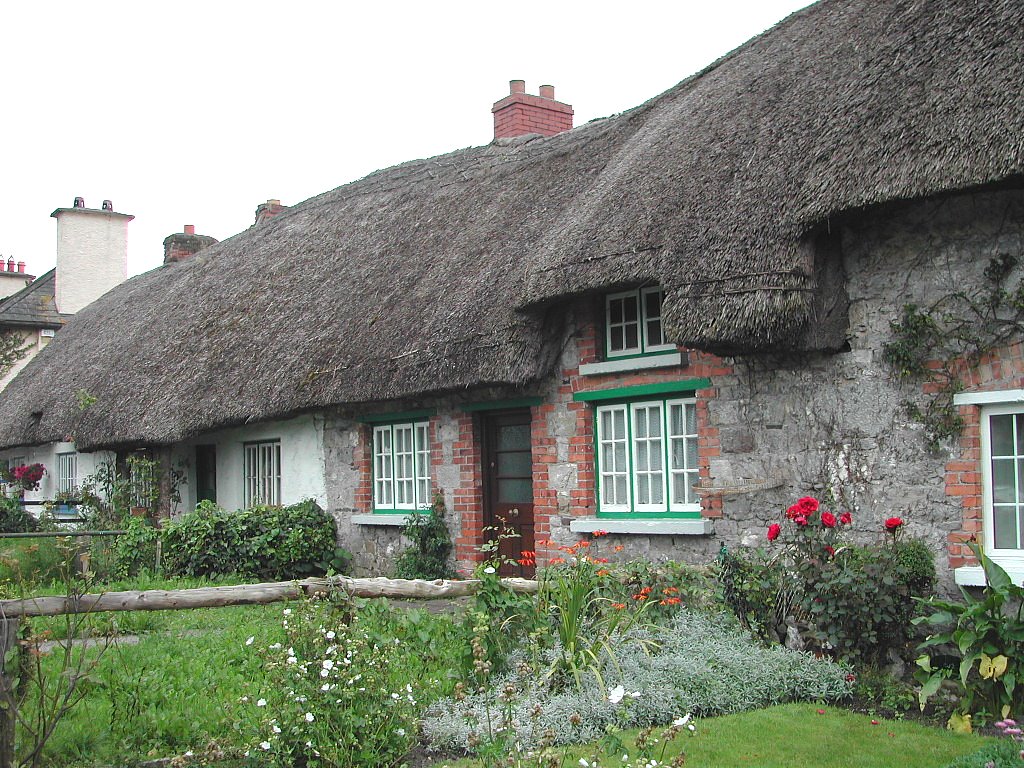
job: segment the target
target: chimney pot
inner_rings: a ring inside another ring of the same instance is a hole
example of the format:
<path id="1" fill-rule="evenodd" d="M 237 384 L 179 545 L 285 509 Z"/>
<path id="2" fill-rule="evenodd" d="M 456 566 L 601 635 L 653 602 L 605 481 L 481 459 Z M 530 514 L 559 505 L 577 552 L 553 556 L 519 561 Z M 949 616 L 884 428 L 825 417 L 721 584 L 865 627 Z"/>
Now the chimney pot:
<path id="1" fill-rule="evenodd" d="M 21 261 L 17 262 L 17 270 L 20 274 L 25 272 L 25 266 L 26 266 L 25 262 L 19 262 Z"/>
<path id="2" fill-rule="evenodd" d="M 191 224 L 185 224 L 183 230 L 185 235 L 195 235 L 195 226 Z"/>
<path id="3" fill-rule="evenodd" d="M 102 205 L 102 210 L 105 211 L 112 212 L 113 210 L 112 201 L 108 199 L 107 200 L 103 200 Z"/>
<path id="4" fill-rule="evenodd" d="M 554 86 L 550 85 L 541 85 L 539 89 L 539 95 L 540 97 L 554 100 L 555 96 L 554 93 Z"/>
<path id="5" fill-rule="evenodd" d="M 84 208 L 85 206 L 84 198 L 79 196 L 80 197 L 75 197 L 73 208 Z"/>
<path id="6" fill-rule="evenodd" d="M 525 80 L 510 80 L 510 94 L 525 93 Z"/>
<path id="7" fill-rule="evenodd" d="M 7 262 L 6 267 L 7 271 L 11 272 L 15 272 L 15 262 L 13 258 L 9 258 Z"/>

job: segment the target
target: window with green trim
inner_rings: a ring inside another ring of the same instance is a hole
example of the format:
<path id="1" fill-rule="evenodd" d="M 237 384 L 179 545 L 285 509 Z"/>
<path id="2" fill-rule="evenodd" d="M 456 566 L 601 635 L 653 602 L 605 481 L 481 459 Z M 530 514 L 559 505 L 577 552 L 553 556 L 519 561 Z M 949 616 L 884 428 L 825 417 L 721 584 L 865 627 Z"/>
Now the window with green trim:
<path id="1" fill-rule="evenodd" d="M 611 358 L 659 353 L 675 350 L 675 345 L 665 339 L 661 319 L 663 292 L 660 287 L 650 287 L 606 295 L 605 303 L 606 357 Z"/>
<path id="2" fill-rule="evenodd" d="M 700 503 L 692 488 L 698 480 L 697 425 L 694 399 L 668 399 L 602 405 L 596 408 L 596 458 L 598 481 L 598 515 L 699 516 Z"/>
<path id="3" fill-rule="evenodd" d="M 431 501 L 429 422 L 418 422 L 389 424 L 373 426 L 373 483 L 375 512 L 393 512 L 403 510 L 416 510 L 428 507 Z"/>

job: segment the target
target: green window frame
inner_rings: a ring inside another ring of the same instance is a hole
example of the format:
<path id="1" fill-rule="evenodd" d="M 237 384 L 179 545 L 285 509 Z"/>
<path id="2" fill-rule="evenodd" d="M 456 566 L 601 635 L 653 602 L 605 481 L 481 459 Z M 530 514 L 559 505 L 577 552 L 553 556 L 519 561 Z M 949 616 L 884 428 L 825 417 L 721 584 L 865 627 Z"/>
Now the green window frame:
<path id="1" fill-rule="evenodd" d="M 699 476 L 696 398 L 663 398 L 603 403 L 595 408 L 595 465 L 597 481 L 597 516 L 610 518 L 651 517 L 676 517 L 695 518 L 700 516 L 700 501 L 692 489 Z"/>
<path id="2" fill-rule="evenodd" d="M 608 294 L 605 297 L 605 357 L 610 360 L 622 358 L 669 353 L 676 350 L 676 346 L 665 339 L 661 318 L 661 311 L 664 293 L 660 287 L 655 286 Z"/>
<path id="3" fill-rule="evenodd" d="M 431 478 L 429 421 L 412 421 L 373 425 L 372 436 L 372 480 L 374 512 L 383 514 L 418 511 L 428 508 L 431 502 Z"/>
<path id="4" fill-rule="evenodd" d="M 1024 560 L 1024 410 L 1016 405 L 985 407 L 981 418 L 983 498 L 983 525 L 984 545 L 987 553 L 1001 562 Z"/>

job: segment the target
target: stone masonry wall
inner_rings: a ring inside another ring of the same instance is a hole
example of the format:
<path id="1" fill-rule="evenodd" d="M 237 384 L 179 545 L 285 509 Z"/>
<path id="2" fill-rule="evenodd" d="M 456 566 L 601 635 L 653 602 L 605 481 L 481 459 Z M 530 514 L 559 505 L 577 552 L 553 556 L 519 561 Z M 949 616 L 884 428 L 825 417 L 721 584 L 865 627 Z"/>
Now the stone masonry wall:
<path id="1" fill-rule="evenodd" d="M 831 226 L 839 241 L 850 306 L 848 349 L 832 354 L 719 358 L 692 350 L 682 366 L 615 375 L 579 376 L 579 364 L 598 361 L 599 311 L 594 302 L 578 301 L 566 314 L 566 340 L 556 374 L 531 393 L 480 392 L 395 407 L 437 407 L 431 426 L 434 481 L 445 496 L 460 568 L 470 568 L 481 540 L 482 510 L 479 443 L 473 414 L 460 412 L 459 403 L 540 394 L 544 403 L 532 408 L 536 538 L 566 545 L 578 538 L 569 528 L 572 519 L 595 515 L 593 406 L 571 399 L 574 392 L 686 378 L 709 377 L 712 386 L 697 392 L 698 444 L 703 517 L 715 521 L 711 536 L 613 536 L 608 543 L 623 545 L 625 554 L 706 562 L 722 547 L 763 545 L 766 527 L 798 496 L 814 494 L 835 510 L 854 513 L 853 533 L 863 542 L 880 540 L 882 520 L 896 514 L 906 519 L 909 535 L 924 538 L 936 552 L 941 577 L 952 583 L 947 567 L 964 563 L 963 540 L 980 530 L 980 485 L 977 408 L 960 409 L 969 423 L 960 441 L 936 453 L 927 450 L 923 427 L 906 416 L 905 401 L 925 398 L 921 384 L 896 381 L 882 358 L 882 345 L 892 337 L 890 326 L 908 302 L 927 304 L 957 286 L 978 285 L 989 258 L 1002 251 L 1024 257 L 1024 193 L 1004 190 L 880 208 Z M 369 512 L 369 430 L 338 416 L 325 429 L 329 503 L 338 520 L 343 544 L 353 550 L 361 572 L 385 573 L 402 545 L 396 527 L 351 525 L 350 515 Z M 967 378 L 969 390 L 1024 387 L 1024 365 L 1019 344 L 997 351 Z M 537 553 L 539 565 L 553 554 L 550 547 Z"/>

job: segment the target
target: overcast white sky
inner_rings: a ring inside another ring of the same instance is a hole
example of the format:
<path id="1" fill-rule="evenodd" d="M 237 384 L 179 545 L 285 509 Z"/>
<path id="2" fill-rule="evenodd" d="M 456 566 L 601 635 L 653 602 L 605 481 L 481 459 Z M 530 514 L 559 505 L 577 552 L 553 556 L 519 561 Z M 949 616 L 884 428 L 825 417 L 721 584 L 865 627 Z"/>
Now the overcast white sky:
<path id="1" fill-rule="evenodd" d="M 117 210 L 137 217 L 129 226 L 129 274 L 143 272 L 162 263 L 162 239 L 190 222 L 198 233 L 225 239 L 251 225 L 256 205 L 272 197 L 290 205 L 389 165 L 490 141 L 494 132 L 490 106 L 508 93 L 509 79 L 525 79 L 528 94 L 543 84 L 555 85 L 557 99 L 573 105 L 576 125 L 631 108 L 655 96 L 809 2 L 805 0 L 696 0 L 617 2 L 356 2 L 181 0 L 172 3 L 54 0 L 5 4 L 0 15 L 0 71 L 4 72 L 0 154 L 0 254 L 27 262 L 28 271 L 39 275 L 54 265 L 57 222 L 48 215 L 81 195 L 92 209 L 109 197 Z"/>

